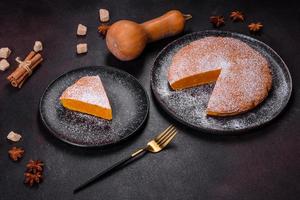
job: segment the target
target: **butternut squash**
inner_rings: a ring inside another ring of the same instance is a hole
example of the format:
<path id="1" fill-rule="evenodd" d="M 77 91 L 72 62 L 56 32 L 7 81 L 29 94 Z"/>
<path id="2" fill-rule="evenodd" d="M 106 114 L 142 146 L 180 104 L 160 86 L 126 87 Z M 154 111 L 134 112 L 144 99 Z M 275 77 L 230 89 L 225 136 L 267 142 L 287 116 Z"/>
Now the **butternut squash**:
<path id="1" fill-rule="evenodd" d="M 172 10 L 157 18 L 145 22 L 141 24 L 132 21 L 126 20 L 121 20 L 116 22 L 110 26 L 103 25 L 99 27 L 99 32 L 106 34 L 106 43 L 109 50 L 114 56 L 123 61 L 128 61 L 132 60 L 136 58 L 141 54 L 145 47 L 147 43 L 156 41 L 166 37 L 173 36 L 182 32 L 184 28 L 186 20 L 190 19 L 192 16 L 183 14 L 177 10 Z"/>

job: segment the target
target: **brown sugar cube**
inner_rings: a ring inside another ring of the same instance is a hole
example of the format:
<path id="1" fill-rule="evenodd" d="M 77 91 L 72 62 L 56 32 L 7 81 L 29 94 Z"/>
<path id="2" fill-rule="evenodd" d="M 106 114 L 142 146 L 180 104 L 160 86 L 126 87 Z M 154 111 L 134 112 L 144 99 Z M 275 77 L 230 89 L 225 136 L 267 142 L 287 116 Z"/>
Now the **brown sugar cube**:
<path id="1" fill-rule="evenodd" d="M 87 44 L 85 43 L 80 43 L 78 44 L 77 45 L 77 54 L 80 54 L 87 53 Z"/>
<path id="2" fill-rule="evenodd" d="M 106 9 L 99 9 L 99 14 L 101 23 L 102 22 L 108 22 L 110 18 L 109 15 L 109 11 Z"/>
<path id="3" fill-rule="evenodd" d="M 10 65 L 6 59 L 2 59 L 0 62 L 0 69 L 1 71 L 5 71 Z"/>
<path id="4" fill-rule="evenodd" d="M 82 36 L 86 35 L 87 33 L 87 27 L 81 24 L 78 24 L 77 33 L 77 35 Z"/>
<path id="5" fill-rule="evenodd" d="M 13 142 L 17 142 L 23 137 L 21 135 L 12 131 L 7 135 L 7 139 L 13 141 Z"/>
<path id="6" fill-rule="evenodd" d="M 11 53 L 11 50 L 7 47 L 3 47 L 5 48 L 1 48 L 0 51 L 0 58 L 6 58 L 4 59 L 8 58 Z"/>
<path id="7" fill-rule="evenodd" d="M 43 50 L 43 46 L 41 41 L 35 41 L 35 43 L 33 49 L 35 52 L 39 52 Z"/>

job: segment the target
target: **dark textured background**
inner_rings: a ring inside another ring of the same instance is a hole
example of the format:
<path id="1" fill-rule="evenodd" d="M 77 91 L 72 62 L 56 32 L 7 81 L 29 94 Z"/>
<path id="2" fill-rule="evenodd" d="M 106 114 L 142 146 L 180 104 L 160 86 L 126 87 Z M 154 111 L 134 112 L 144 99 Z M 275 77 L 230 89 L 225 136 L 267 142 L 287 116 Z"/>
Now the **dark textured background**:
<path id="1" fill-rule="evenodd" d="M 0 199 L 40 199 L 203 199 L 300 199 L 300 186 L 300 165 L 299 161 L 300 153 L 299 143 L 300 125 L 299 121 L 300 113 L 300 72 L 299 68 L 300 58 L 299 46 L 300 40 L 300 9 L 297 4 L 287 1 L 279 3 L 272 1 L 118 1 L 80 1 L 76 0 L 62 1 L 57 0 L 25 1 L 9 0 L 0 2 L 0 47 L 8 46 L 14 51 L 8 60 L 14 67 L 16 56 L 25 56 L 31 49 L 35 40 L 42 40 L 45 48 L 43 54 L 46 59 L 41 66 L 20 90 L 11 87 L 5 79 L 13 67 L 0 75 Z M 160 15 L 171 9 L 177 9 L 193 15 L 193 19 L 187 23 L 186 32 L 212 29 L 207 17 L 213 14 L 222 14 L 227 16 L 230 11 L 237 9 L 244 11 L 246 15 L 246 23 L 236 23 L 227 20 L 226 26 L 220 29 L 248 34 L 247 23 L 260 20 L 265 26 L 263 34 L 255 37 L 269 45 L 282 56 L 289 68 L 293 79 L 294 88 L 292 97 L 286 110 L 281 116 L 268 125 L 242 136 L 218 137 L 191 130 L 178 124 L 179 133 L 174 142 L 167 150 L 155 155 L 149 155 L 76 195 L 72 195 L 72 189 L 80 183 L 100 170 L 129 154 L 135 149 L 143 145 L 158 132 L 174 121 L 161 111 L 151 95 L 149 80 L 149 73 L 157 53 L 174 38 L 167 39 L 148 45 L 145 51 L 139 59 L 125 63 L 117 60 L 107 52 L 105 44 L 96 31 L 98 24 L 98 11 L 101 7 L 110 9 L 112 21 L 125 18 L 141 22 Z M 149 118 L 145 127 L 140 133 L 121 144 L 104 150 L 79 148 L 63 143 L 51 135 L 41 124 L 38 113 L 38 105 L 41 94 L 48 84 L 59 75 L 69 70 L 90 65 L 110 65 L 127 71 L 139 79 L 148 92 L 151 102 L 151 108 Z M 39 187 L 29 188 L 23 185 L 23 174 L 26 162 L 31 158 L 43 160 L 46 165 L 44 173 L 45 179 Z M 24 158 L 18 163 L 12 162 L 7 155 L 7 151 L 12 145 L 6 139 L 6 135 L 12 130 L 22 133 L 24 139 L 15 145 L 24 147 L 26 152 Z M 79 56 L 75 55 L 75 47 L 78 42 L 88 42 L 89 50 L 87 55 Z M 75 34 L 78 22 L 88 26 L 88 35 L 84 38 L 77 38 Z"/>

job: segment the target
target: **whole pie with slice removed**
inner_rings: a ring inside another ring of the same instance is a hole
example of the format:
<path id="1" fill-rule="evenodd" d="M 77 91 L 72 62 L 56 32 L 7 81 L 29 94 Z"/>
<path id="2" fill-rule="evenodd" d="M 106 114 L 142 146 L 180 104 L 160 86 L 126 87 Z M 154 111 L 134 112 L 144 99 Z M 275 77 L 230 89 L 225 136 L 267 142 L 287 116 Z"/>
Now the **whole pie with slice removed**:
<path id="1" fill-rule="evenodd" d="M 111 120 L 112 118 L 112 110 L 106 93 L 101 80 L 99 76 L 85 76 L 76 81 L 76 82 L 65 90 L 60 97 L 60 101 L 62 105 L 66 108 L 70 110 L 76 111 L 100 117 L 104 119 Z"/>
<path id="2" fill-rule="evenodd" d="M 183 47 L 174 55 L 172 62 L 168 70 L 168 82 L 173 90 L 180 90 L 198 86 L 209 83 L 216 82 L 207 107 L 207 114 L 213 116 L 228 116 L 240 114 L 254 108 L 267 97 L 272 85 L 272 77 L 268 62 L 264 56 L 248 45 L 240 40 L 228 37 L 207 37 L 194 41 Z"/>

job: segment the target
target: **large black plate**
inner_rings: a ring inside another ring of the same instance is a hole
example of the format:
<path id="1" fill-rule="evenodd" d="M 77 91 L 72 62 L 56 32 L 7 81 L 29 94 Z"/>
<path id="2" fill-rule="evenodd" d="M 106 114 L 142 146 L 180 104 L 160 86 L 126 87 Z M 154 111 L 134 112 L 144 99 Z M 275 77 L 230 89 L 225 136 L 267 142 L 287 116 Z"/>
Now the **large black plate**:
<path id="1" fill-rule="evenodd" d="M 149 109 L 149 102 L 147 94 L 137 79 L 127 73 L 111 67 L 94 67 L 87 67 L 74 70 L 66 73 L 56 79 L 48 86 L 40 100 L 40 116 L 45 126 L 58 138 L 68 143 L 79 146 L 86 147 L 96 147 L 114 144 L 126 138 L 136 132 L 142 125 L 145 121 L 147 117 Z M 63 91 L 81 77 L 89 75 L 98 75 L 102 80 L 112 107 L 113 113 L 113 120 L 109 121 L 85 114 L 68 110 L 63 107 L 59 102 L 59 98 Z"/>
<path id="2" fill-rule="evenodd" d="M 282 111 L 289 101 L 292 89 L 292 80 L 288 69 L 285 63 L 275 51 L 262 42 L 248 36 L 236 33 L 221 31 L 216 31 L 213 30 L 197 32 L 186 35 L 171 43 L 162 50 L 155 60 L 153 68 L 151 72 L 151 85 L 154 95 L 164 110 L 170 115 L 182 123 L 198 130 L 205 131 L 217 134 L 231 134 L 234 132 L 239 132 L 260 126 L 272 120 Z M 215 36 L 232 37 L 240 40 L 246 43 L 259 52 L 269 61 L 273 79 L 273 83 L 272 88 L 266 100 L 253 110 L 243 114 L 231 117 L 212 117 L 206 116 L 206 109 L 214 84 L 188 89 L 181 91 L 172 91 L 168 85 L 167 76 L 167 70 L 174 54 L 181 48 L 191 42 L 207 36 Z"/>

